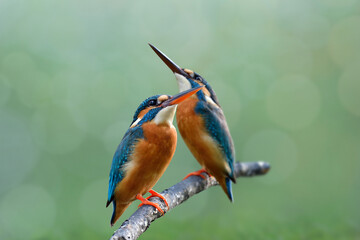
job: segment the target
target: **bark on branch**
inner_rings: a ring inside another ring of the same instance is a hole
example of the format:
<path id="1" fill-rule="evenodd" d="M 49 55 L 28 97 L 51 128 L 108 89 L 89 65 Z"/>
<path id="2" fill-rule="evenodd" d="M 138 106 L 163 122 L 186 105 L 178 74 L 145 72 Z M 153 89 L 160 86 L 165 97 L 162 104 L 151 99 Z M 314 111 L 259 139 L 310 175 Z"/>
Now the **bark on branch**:
<path id="1" fill-rule="evenodd" d="M 205 172 L 206 180 L 198 176 L 192 176 L 161 192 L 169 204 L 169 209 L 167 209 L 165 204 L 159 197 L 151 197 L 149 200 L 158 204 L 165 213 L 179 205 L 194 195 L 209 188 L 218 184 L 214 177 L 209 177 Z M 138 208 L 136 212 L 125 221 L 123 223 L 118 230 L 116 230 L 110 240 L 134 240 L 147 230 L 151 223 L 158 218 L 162 217 L 159 211 L 152 206 L 148 205 L 143 205 L 142 207 Z M 263 162 L 244 162 L 240 163 L 238 161 L 235 165 L 235 173 L 236 177 L 248 177 L 266 174 L 270 168 L 270 164 Z"/>

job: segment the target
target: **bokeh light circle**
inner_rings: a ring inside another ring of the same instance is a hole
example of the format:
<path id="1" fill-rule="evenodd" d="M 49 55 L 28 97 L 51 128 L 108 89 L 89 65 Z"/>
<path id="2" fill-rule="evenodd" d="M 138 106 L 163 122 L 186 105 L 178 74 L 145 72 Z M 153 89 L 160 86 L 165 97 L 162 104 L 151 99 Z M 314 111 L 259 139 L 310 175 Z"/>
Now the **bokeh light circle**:
<path id="1" fill-rule="evenodd" d="M 334 62 L 343 67 L 345 67 L 349 64 L 360 61 L 360 31 L 357 29 L 360 25 L 360 16 L 352 16 L 354 17 L 347 18 L 341 21 L 334 26 L 331 31 L 329 42 L 329 48 L 331 56 Z"/>
<path id="2" fill-rule="evenodd" d="M 11 94 L 11 88 L 9 82 L 5 76 L 1 75 L 0 76 L 0 106 L 5 105 L 8 100 Z"/>
<path id="3" fill-rule="evenodd" d="M 275 130 L 264 130 L 251 136 L 244 146 L 242 151 L 243 159 L 246 159 L 248 161 L 264 161 L 269 162 L 271 166 L 271 170 L 265 178 L 259 178 L 259 180 L 269 183 L 278 183 L 286 179 L 295 170 L 297 163 L 298 150 L 296 143 L 292 140 L 290 136 L 285 133 L 281 131 Z"/>
<path id="4" fill-rule="evenodd" d="M 282 127 L 293 130 L 301 129 L 312 123 L 319 113 L 321 103 L 320 94 L 315 84 L 303 76 L 291 75 L 293 76 L 287 76 L 274 83 L 270 88 L 267 95 L 267 111 L 271 119 Z"/>
<path id="5" fill-rule="evenodd" d="M 32 119 L 32 131 L 37 144 L 51 153 L 58 154 L 62 154 L 70 152 L 78 147 L 82 142 L 84 138 L 85 133 L 81 130 L 79 126 L 67 109 L 57 106 L 47 106 L 49 107 L 44 107 L 35 112 Z"/>
<path id="6" fill-rule="evenodd" d="M 43 189 L 34 185 L 22 185 L 12 190 L 5 196 L 1 202 L 0 208 L 1 210 L 0 221 L 8 235 L 13 237 L 15 239 L 39 239 L 46 235 L 51 228 L 52 228 L 55 221 L 56 213 L 56 205 L 54 199 Z"/>
<path id="7" fill-rule="evenodd" d="M 239 81 L 241 94 L 251 99 L 260 99 L 264 98 L 269 87 L 274 80 L 275 82 L 276 74 L 273 68 L 260 64 L 246 64 L 242 72 L 240 82 Z"/>
<path id="8" fill-rule="evenodd" d="M 27 75 L 20 84 L 19 83 L 16 90 L 19 99 L 23 105 L 31 107 L 36 108 L 41 105 L 47 103 L 51 99 L 50 90 L 50 77 L 43 72 L 37 70 L 27 71 Z"/>
<path id="9" fill-rule="evenodd" d="M 108 123 L 102 120 L 105 119 L 118 119 L 119 116 L 118 111 L 123 110 L 122 106 L 128 103 L 129 90 L 125 80 L 121 79 L 121 75 L 119 76 L 112 72 L 107 72 L 103 74 L 95 73 L 89 75 L 85 74 L 77 77 L 73 76 L 71 81 L 69 81 L 67 87 L 68 89 L 66 99 L 67 108 L 68 108 L 72 116 L 82 130 L 89 133 L 100 137 L 106 128 Z M 60 76 L 56 80 L 61 82 L 61 78 L 65 78 Z M 131 120 L 131 115 L 126 118 Z"/>
<path id="10" fill-rule="evenodd" d="M 28 73 L 34 71 L 36 68 L 34 60 L 25 52 L 17 51 L 9 54 L 2 58 L 1 65 L 1 72 L 5 75 L 6 75 L 8 79 L 10 84 L 15 88 L 19 87 L 21 88 L 23 83 L 27 78 L 28 77 Z"/>
<path id="11" fill-rule="evenodd" d="M 277 15 L 278 21 L 278 25 L 293 34 L 306 43 L 309 47 L 317 49 L 324 46 L 327 42 L 330 29 L 330 24 L 327 18 L 319 13 L 312 7 L 310 2 L 305 1 L 289 0 L 280 0 L 278 4 L 278 11 Z"/>
<path id="12" fill-rule="evenodd" d="M 360 62 L 357 64 L 355 64 L 347 69 L 346 69 L 342 75 L 339 80 L 338 91 L 339 97 L 344 107 L 350 112 L 355 115 L 360 116 L 360 78 L 359 80 L 360 72 Z"/>
<path id="13" fill-rule="evenodd" d="M 79 209 L 82 219 L 87 226 L 95 230 L 100 233 L 107 233 L 110 224 L 110 220 L 112 212 L 112 204 L 105 210 L 105 205 L 107 198 L 107 194 L 108 180 L 99 180 L 92 182 L 87 186 L 83 191 L 79 200 Z"/>
<path id="14" fill-rule="evenodd" d="M 0 194 L 5 191 L 11 188 L 23 180 L 36 164 L 38 159 L 37 149 L 33 142 L 30 132 L 21 119 L 6 112 L 0 111 L 0 126 L 7 126 L 1 128 L 0 141 L 0 157 L 1 161 L 0 174 Z"/>
<path id="15" fill-rule="evenodd" d="M 357 3 L 357 0 L 340 0 L 342 1 L 334 0 L 319 0 L 319 3 L 323 4 L 330 7 L 334 7 L 337 11 L 338 10 L 342 8 L 346 8 L 351 9 L 352 6 Z"/>
<path id="16" fill-rule="evenodd" d="M 113 154 L 117 148 L 118 144 L 120 144 L 122 138 L 126 132 L 130 125 L 130 122 L 120 121 L 108 126 L 104 133 L 102 138 L 104 145 L 105 149 L 110 153 Z"/>
<path id="17" fill-rule="evenodd" d="M 312 62 L 313 64 L 313 58 L 311 50 L 307 44 L 295 37 L 281 36 L 274 42 L 274 46 L 272 46 L 270 50 L 273 54 L 272 59 L 273 63 L 277 70 L 283 73 L 292 74 L 306 74 L 311 72 Z"/>
<path id="18" fill-rule="evenodd" d="M 241 114 L 242 103 L 239 92 L 233 87 L 231 85 L 224 82 L 218 81 L 213 81 L 215 82 L 211 84 L 215 90 L 220 104 L 223 110 L 225 117 L 229 115 L 232 118 L 228 117 L 226 119 L 228 124 L 230 128 L 236 126 L 240 118 Z"/>
<path id="19" fill-rule="evenodd" d="M 49 76 L 45 73 L 38 70 L 37 65 L 33 58 L 25 52 L 12 52 L 4 57 L 1 62 L 2 71 L 7 78 L 8 82 L 17 94 L 18 99 L 20 100 L 22 104 L 31 107 L 35 108 L 49 101 L 51 97 L 50 92 L 50 86 L 51 80 Z"/>

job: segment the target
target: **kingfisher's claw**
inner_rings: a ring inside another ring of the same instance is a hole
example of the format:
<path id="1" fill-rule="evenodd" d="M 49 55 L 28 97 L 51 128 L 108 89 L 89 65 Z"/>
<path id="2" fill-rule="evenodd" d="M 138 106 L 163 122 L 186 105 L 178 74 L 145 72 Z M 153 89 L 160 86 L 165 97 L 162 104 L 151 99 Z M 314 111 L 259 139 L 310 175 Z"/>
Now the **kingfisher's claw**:
<path id="1" fill-rule="evenodd" d="M 137 207 L 140 207 L 144 205 L 150 205 L 156 208 L 161 214 L 162 215 L 164 215 L 164 212 L 157 203 L 152 202 L 146 199 L 139 194 L 136 197 L 136 199 L 140 200 L 142 203 Z"/>
<path id="2" fill-rule="evenodd" d="M 183 180 L 184 180 L 191 176 L 199 176 L 204 179 L 206 179 L 206 177 L 201 173 L 206 173 L 210 176 L 211 176 L 205 169 L 201 169 L 201 170 L 189 173 Z"/>

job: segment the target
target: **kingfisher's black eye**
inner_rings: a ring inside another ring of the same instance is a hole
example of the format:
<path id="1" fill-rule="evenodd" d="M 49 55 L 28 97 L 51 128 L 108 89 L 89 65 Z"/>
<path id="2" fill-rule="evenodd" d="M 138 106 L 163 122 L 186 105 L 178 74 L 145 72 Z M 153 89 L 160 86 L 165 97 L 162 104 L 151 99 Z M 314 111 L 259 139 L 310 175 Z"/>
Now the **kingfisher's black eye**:
<path id="1" fill-rule="evenodd" d="M 202 81 L 202 80 L 201 76 L 200 76 L 196 74 L 195 76 L 195 80 Z"/>
<path id="2" fill-rule="evenodd" d="M 157 105 L 157 101 L 155 100 L 150 100 L 149 103 L 150 106 L 154 106 Z"/>

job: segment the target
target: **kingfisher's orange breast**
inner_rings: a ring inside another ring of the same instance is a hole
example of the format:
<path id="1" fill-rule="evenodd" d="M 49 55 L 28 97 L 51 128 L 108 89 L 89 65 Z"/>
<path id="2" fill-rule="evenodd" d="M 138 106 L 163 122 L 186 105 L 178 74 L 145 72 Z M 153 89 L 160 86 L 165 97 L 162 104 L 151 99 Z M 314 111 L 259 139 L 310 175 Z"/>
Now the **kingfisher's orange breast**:
<path id="1" fill-rule="evenodd" d="M 224 153 L 220 149 L 218 145 L 215 141 L 209 134 L 205 127 L 205 123 L 203 118 L 195 112 L 195 108 L 198 101 L 197 97 L 194 96 L 187 99 L 178 105 L 176 117 L 179 131 L 186 144 L 194 156 L 197 160 L 209 173 L 213 175 L 217 178 L 223 178 L 227 175 L 225 174 L 230 171 L 230 169 L 226 161 Z"/>
<path id="2" fill-rule="evenodd" d="M 176 147 L 177 137 L 175 127 L 163 124 L 161 126 L 154 123 L 145 123 L 141 126 L 143 127 L 144 138 L 139 141 L 134 148 L 134 151 L 130 160 L 125 166 L 126 175 L 116 188 L 115 193 L 117 201 L 124 203 L 134 201 L 137 194 L 144 194 L 152 188 L 161 177 L 168 166 L 174 154 Z"/>

